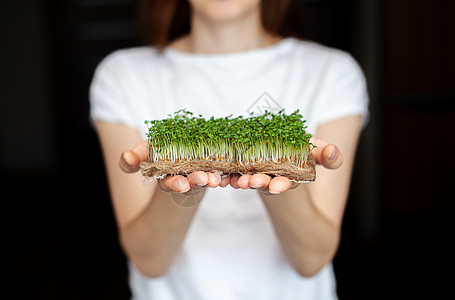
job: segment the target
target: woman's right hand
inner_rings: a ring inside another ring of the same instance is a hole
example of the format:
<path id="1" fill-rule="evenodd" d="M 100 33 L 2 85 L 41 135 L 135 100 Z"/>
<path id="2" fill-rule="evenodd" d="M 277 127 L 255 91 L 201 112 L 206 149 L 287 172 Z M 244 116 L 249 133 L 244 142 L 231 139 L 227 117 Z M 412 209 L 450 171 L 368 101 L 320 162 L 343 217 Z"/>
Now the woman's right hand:
<path id="1" fill-rule="evenodd" d="M 177 175 L 171 175 L 164 177 L 166 178 L 157 181 L 163 191 L 177 193 L 188 195 L 190 195 L 204 191 L 207 186 L 212 188 L 219 187 L 226 187 L 230 182 L 230 176 L 221 176 L 220 174 L 213 172 L 208 172 L 196 171 L 187 176 Z M 127 150 L 122 153 L 119 164 L 121 169 L 126 173 L 134 173 L 138 171 L 140 163 L 147 161 L 148 155 L 148 142 L 146 141 L 135 145 L 131 150 Z"/>

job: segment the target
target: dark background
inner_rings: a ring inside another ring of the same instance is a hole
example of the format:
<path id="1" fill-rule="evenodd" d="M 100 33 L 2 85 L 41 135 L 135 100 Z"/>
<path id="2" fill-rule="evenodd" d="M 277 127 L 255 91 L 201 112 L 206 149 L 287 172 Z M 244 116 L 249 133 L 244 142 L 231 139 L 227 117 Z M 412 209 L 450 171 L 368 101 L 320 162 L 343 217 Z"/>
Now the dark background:
<path id="1" fill-rule="evenodd" d="M 139 44 L 135 21 L 137 0 L 14 0 L 1 2 L 0 131 L 0 154 L 2 242 L 2 280 L 0 295 L 1 299 L 128 299 L 126 260 L 119 246 L 113 214 L 109 200 L 101 155 L 96 135 L 88 120 L 88 88 L 94 69 L 101 58 L 113 50 Z M 452 292 L 454 259 L 453 232 L 455 149 L 455 39 L 454 2 L 449 0 L 304 0 L 302 5 L 306 37 L 348 51 L 358 60 L 367 77 L 371 101 L 371 119 L 362 137 L 343 229 L 343 239 L 334 263 L 340 299 L 400 299 L 417 298 L 440 299 Z"/>

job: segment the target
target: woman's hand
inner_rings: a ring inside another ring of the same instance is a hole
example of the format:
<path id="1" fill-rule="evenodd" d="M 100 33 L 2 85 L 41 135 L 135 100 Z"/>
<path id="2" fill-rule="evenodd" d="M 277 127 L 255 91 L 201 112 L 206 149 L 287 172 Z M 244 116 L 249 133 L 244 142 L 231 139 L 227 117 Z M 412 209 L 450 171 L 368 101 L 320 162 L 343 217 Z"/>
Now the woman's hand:
<path id="1" fill-rule="evenodd" d="M 207 187 L 226 187 L 230 182 L 230 177 L 213 172 L 206 172 L 199 171 L 191 173 L 187 176 L 177 175 L 167 176 L 163 179 L 157 181 L 162 190 L 169 192 L 179 193 L 187 195 L 195 194 L 203 191 Z M 148 142 L 142 142 L 134 147 L 133 149 L 124 151 L 121 156 L 119 164 L 122 170 L 127 173 L 133 173 L 138 171 L 141 162 L 147 161 L 148 155 Z"/>
<path id="2" fill-rule="evenodd" d="M 257 189 L 262 193 L 270 195 L 282 193 L 295 188 L 300 184 L 290 181 L 287 177 L 282 176 L 272 177 L 265 174 L 244 175 L 236 174 L 232 174 L 230 181 L 231 186 L 237 189 Z M 342 154 L 336 145 L 327 143 L 326 141 L 316 138 L 312 138 L 311 142 L 317 146 L 311 153 L 315 159 L 317 164 L 321 165 L 328 169 L 336 169 L 340 167 L 343 161 Z"/>

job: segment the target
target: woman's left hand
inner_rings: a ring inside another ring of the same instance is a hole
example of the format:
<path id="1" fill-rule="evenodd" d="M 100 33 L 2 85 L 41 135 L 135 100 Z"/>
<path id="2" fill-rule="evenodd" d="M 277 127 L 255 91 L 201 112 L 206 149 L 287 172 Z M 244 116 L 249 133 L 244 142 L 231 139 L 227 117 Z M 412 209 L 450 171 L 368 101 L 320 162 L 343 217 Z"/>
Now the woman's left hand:
<path id="1" fill-rule="evenodd" d="M 291 189 L 296 188 L 300 184 L 290 180 L 289 178 L 282 176 L 271 177 L 271 176 L 264 174 L 244 175 L 236 174 L 232 174 L 230 181 L 231 186 L 236 189 L 256 189 L 262 193 L 270 195 L 283 193 Z M 321 165 L 328 169 L 336 169 L 340 167 L 343 161 L 342 155 L 338 147 L 323 140 L 316 138 L 312 138 L 311 141 L 316 147 L 311 153 L 315 159 L 316 163 Z"/>

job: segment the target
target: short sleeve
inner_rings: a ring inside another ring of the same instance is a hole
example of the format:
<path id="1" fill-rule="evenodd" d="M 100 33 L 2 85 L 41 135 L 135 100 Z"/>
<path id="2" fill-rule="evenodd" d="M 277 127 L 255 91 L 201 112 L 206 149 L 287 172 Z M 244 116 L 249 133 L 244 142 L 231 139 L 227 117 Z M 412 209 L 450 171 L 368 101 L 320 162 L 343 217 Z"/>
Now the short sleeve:
<path id="1" fill-rule="evenodd" d="M 317 103 L 315 106 L 316 126 L 341 118 L 360 114 L 363 118 L 363 126 L 365 126 L 369 118 L 368 107 L 369 100 L 367 91 L 366 82 L 362 71 L 355 60 L 348 54 L 342 51 L 334 50 L 331 59 L 327 65 L 326 76 L 323 84 L 321 88 L 321 93 Z"/>
<path id="2" fill-rule="evenodd" d="M 116 52 L 106 57 L 98 66 L 96 70 L 91 84 L 89 97 L 90 101 L 90 115 L 91 121 L 101 121 L 115 123 L 120 123 L 130 127 L 135 128 L 135 123 L 132 114 L 131 104 L 129 104 L 125 86 L 127 84 L 121 58 Z"/>

